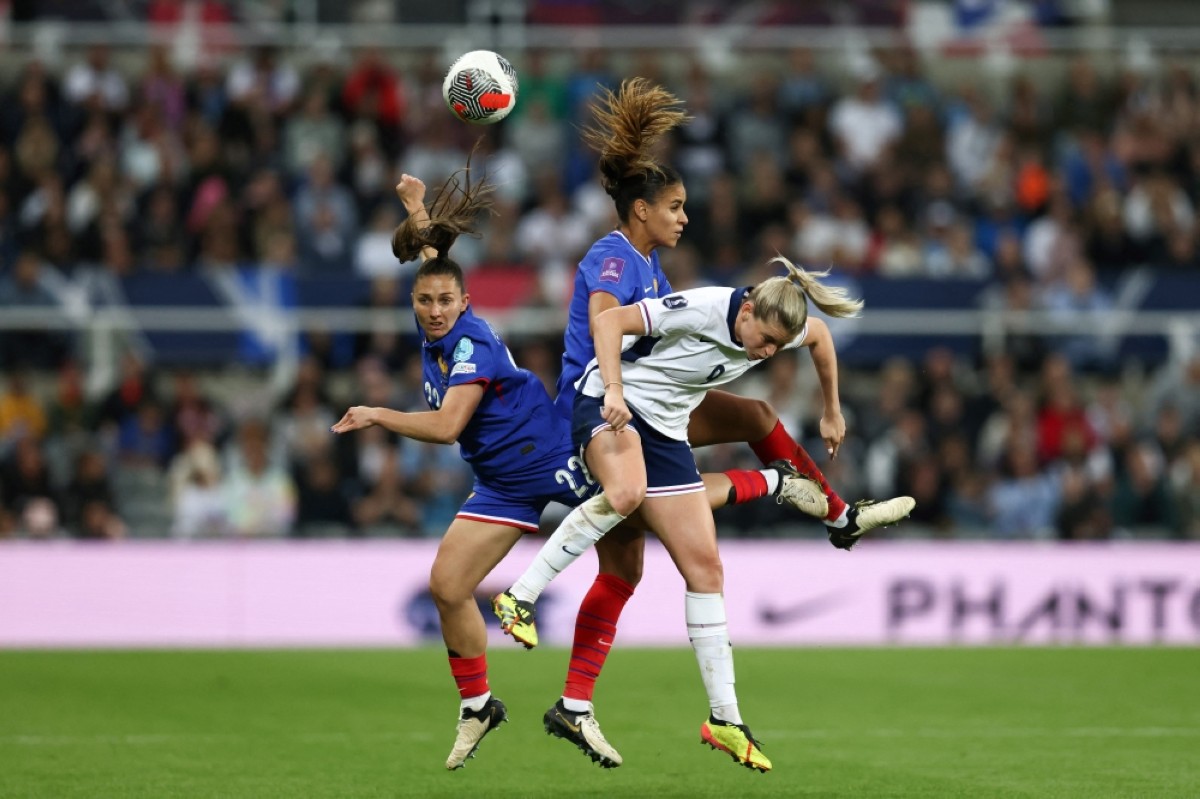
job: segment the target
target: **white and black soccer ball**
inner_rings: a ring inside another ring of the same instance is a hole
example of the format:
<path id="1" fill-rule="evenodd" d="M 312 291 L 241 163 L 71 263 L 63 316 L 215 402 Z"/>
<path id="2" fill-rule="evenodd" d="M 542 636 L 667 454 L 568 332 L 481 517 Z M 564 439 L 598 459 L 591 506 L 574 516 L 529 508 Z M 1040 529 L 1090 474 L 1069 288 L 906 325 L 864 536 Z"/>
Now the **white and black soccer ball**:
<path id="1" fill-rule="evenodd" d="M 443 83 L 443 96 L 450 110 L 461 120 L 474 124 L 493 124 L 505 118 L 515 107 L 518 94 L 518 78 L 512 65 L 502 56 L 489 50 L 477 50 L 462 54 L 449 69 Z"/>

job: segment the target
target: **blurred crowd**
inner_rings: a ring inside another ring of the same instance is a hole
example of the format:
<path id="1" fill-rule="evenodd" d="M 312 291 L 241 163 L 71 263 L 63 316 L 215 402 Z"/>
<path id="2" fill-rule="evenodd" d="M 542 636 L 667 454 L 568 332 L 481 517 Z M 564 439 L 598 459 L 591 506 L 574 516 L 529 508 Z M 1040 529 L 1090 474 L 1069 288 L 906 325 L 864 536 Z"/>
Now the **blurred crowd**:
<path id="1" fill-rule="evenodd" d="M 979 280 L 995 308 L 1101 315 L 1114 304 L 1102 278 L 1141 266 L 1200 275 L 1200 84 L 1187 65 L 1147 70 L 1078 57 L 1060 73 L 1018 73 L 1007 82 L 934 80 L 917 52 L 903 49 L 832 62 L 804 49 L 745 61 L 741 68 L 715 73 L 699 61 L 586 49 L 514 55 L 522 87 L 517 110 L 500 125 L 478 129 L 455 121 L 441 100 L 442 59 L 432 51 L 398 62 L 370 47 L 345 55 L 231 48 L 181 71 L 165 46 L 121 54 L 97 44 L 57 69 L 34 59 L 0 86 L 0 309 L 64 307 L 92 280 L 184 272 L 244 279 L 353 276 L 373 281 L 373 305 L 403 309 L 413 265 L 391 256 L 391 232 L 404 215 L 392 192 L 400 171 L 416 174 L 434 189 L 468 159 L 496 184 L 496 214 L 454 250 L 472 281 L 493 272 L 531 276 L 521 304 L 561 308 L 569 294 L 574 263 L 615 220 L 579 135 L 599 86 L 615 86 L 622 75 L 643 74 L 675 90 L 693 118 L 662 151 L 686 178 L 690 223 L 682 245 L 662 258 L 675 287 L 753 283 L 776 252 L 844 274 Z M 456 452 L 370 433 L 341 440 L 326 432 L 348 402 L 417 409 L 422 402 L 412 336 L 367 335 L 341 350 L 310 336 L 301 376 L 287 395 L 251 414 L 207 395 L 197 374 L 127 355 L 118 383 L 96 397 L 85 390 L 78 339 L 41 330 L 0 334 L 4 378 L 0 403 L 0 535 L 114 537 L 147 529 L 175 535 L 438 534 L 470 486 Z M 912 528 L 949 535 L 1086 538 L 1141 534 L 1200 537 L 1200 361 L 1162 364 L 1149 385 L 1130 386 L 1089 335 L 1052 346 L 1034 335 L 1010 339 L 1008 354 L 967 364 L 940 350 L 843 379 L 852 437 L 830 474 L 849 499 L 909 492 L 919 500 Z M 770 399 L 793 429 L 813 433 L 819 407 L 803 357 L 778 359 L 744 390 Z M 819 526 L 789 525 L 770 503 L 726 512 L 725 534 L 819 533 Z M 521 341 L 517 359 L 553 387 L 559 342 Z M 719 448 L 702 455 L 707 468 L 745 460 L 741 449 Z"/>

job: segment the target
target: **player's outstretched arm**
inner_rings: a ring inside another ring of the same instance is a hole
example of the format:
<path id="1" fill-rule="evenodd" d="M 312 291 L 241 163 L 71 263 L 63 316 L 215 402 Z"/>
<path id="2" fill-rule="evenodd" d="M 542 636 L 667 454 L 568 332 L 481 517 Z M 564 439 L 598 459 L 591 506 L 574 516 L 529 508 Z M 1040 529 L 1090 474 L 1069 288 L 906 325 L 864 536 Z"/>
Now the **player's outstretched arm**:
<path id="1" fill-rule="evenodd" d="M 433 411 L 412 413 L 377 407 L 357 406 L 351 407 L 341 419 L 331 427 L 331 431 L 338 434 L 365 428 L 377 424 L 401 436 L 429 443 L 451 444 L 456 441 L 477 408 L 483 396 L 484 383 L 472 383 L 453 387 L 447 392 L 440 408 Z"/>

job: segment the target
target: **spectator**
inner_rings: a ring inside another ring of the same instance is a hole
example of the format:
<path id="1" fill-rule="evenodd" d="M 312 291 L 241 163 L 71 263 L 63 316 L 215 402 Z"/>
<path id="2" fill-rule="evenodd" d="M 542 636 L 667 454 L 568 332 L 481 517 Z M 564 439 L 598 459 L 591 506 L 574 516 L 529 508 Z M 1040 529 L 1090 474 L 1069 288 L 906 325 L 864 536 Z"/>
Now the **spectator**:
<path id="1" fill-rule="evenodd" d="M 172 460 L 168 475 L 172 511 L 171 536 L 185 539 L 218 537 L 226 534 L 229 524 L 227 500 L 221 486 L 221 466 L 216 450 L 207 442 L 198 439 L 193 441 Z"/>
<path id="2" fill-rule="evenodd" d="M 882 72 L 876 64 L 860 66 L 857 76 L 857 87 L 853 95 L 844 97 L 835 103 L 830 113 L 829 126 L 838 146 L 839 156 L 852 174 L 859 175 L 876 165 L 886 149 L 899 139 L 903 131 L 903 121 L 893 106 L 883 98 L 881 88 Z"/>
<path id="3" fill-rule="evenodd" d="M 47 420 L 44 408 L 40 400 L 31 393 L 28 383 L 28 373 L 23 369 L 15 369 L 9 372 L 6 390 L 0 396 L 0 449 L 6 450 L 15 442 L 28 437 L 39 441 L 47 431 Z"/>
<path id="4" fill-rule="evenodd" d="M 321 535 L 345 536 L 352 533 L 356 526 L 350 502 L 343 488 L 337 462 L 328 450 L 319 457 L 309 459 L 298 468 L 297 485 L 299 498 L 295 534 L 302 537 Z M 326 438 L 326 448 L 332 451 L 332 446 Z"/>
<path id="5" fill-rule="evenodd" d="M 1046 293 L 1044 301 L 1058 331 L 1078 331 L 1078 334 L 1064 336 L 1057 342 L 1056 350 L 1064 355 L 1076 369 L 1093 369 L 1108 366 L 1114 358 L 1113 342 L 1104 333 L 1109 321 L 1109 313 L 1113 307 L 1113 302 L 1108 292 L 1097 284 L 1095 272 L 1084 258 L 1076 257 L 1067 264 L 1062 282 L 1050 287 Z"/>
<path id="6" fill-rule="evenodd" d="M 61 518 L 61 497 L 52 482 L 42 446 L 34 437 L 26 436 L 18 439 L 0 471 L 3 477 L 5 513 L 14 518 L 19 529 L 31 538 L 47 538 L 56 536 L 60 532 Z"/>
<path id="7" fill-rule="evenodd" d="M 0 278 L 0 308 L 29 311 L 42 309 L 42 313 L 53 314 L 60 304 L 48 287 L 51 282 L 51 267 L 44 265 L 35 251 L 25 250 L 19 255 L 11 273 Z M 9 329 L 0 332 L 0 361 L 8 370 L 20 365 L 40 369 L 52 369 L 62 363 L 68 352 L 68 343 L 63 334 L 56 331 L 43 329 Z"/>
<path id="8" fill-rule="evenodd" d="M 1153 446 L 1145 443 L 1138 443 L 1127 451 L 1123 468 L 1118 474 L 1112 498 L 1112 511 L 1115 524 L 1129 532 L 1135 533 L 1146 526 L 1156 526 L 1178 531 L 1180 521 L 1164 468 L 1162 456 Z"/>
<path id="9" fill-rule="evenodd" d="M 989 503 L 994 534 L 1002 538 L 1024 538 L 1047 539 L 1055 536 L 1054 522 L 1061 502 L 1062 481 L 1059 473 L 1038 471 L 1037 451 L 1028 443 L 1016 438 L 1009 444 L 1000 478 L 989 489 Z"/>
<path id="10" fill-rule="evenodd" d="M 74 65 L 68 72 L 63 84 L 64 96 L 70 102 L 78 106 L 112 115 L 118 115 L 128 107 L 130 94 L 128 84 L 123 74 L 110 63 L 111 51 L 107 45 L 97 44 L 89 47 L 85 60 Z"/>
<path id="11" fill-rule="evenodd" d="M 332 162 L 325 153 L 314 155 L 307 174 L 307 181 L 298 191 L 293 201 L 295 222 L 298 239 L 301 265 L 306 272 L 316 273 L 340 271 L 345 263 L 352 257 L 354 241 L 358 231 L 357 207 L 352 194 L 343 186 L 336 182 Z"/>
<path id="12" fill-rule="evenodd" d="M 289 116 L 284 127 L 284 164 L 290 175 L 298 177 L 308 173 L 314 161 L 321 155 L 329 158 L 331 169 L 339 171 L 346 147 L 346 132 L 343 122 L 330 111 L 327 95 L 318 90 L 309 90 L 301 99 L 299 113 Z"/>
<path id="13" fill-rule="evenodd" d="M 108 472 L 108 466 L 102 453 L 98 450 L 85 450 L 78 456 L 73 476 L 63 495 L 63 522 L 66 528 L 78 537 L 86 539 L 114 540 L 124 537 L 127 529 L 117 510 L 115 497 Z"/>
<path id="14" fill-rule="evenodd" d="M 241 538 L 279 537 L 290 533 L 296 517 L 296 490 L 293 480 L 284 469 L 270 460 L 270 438 L 267 425 L 260 419 L 248 419 L 239 426 L 236 442 L 237 457 L 234 465 L 223 481 L 222 488 L 228 513 L 230 535 Z"/>
<path id="15" fill-rule="evenodd" d="M 374 126 L 378 140 L 383 143 L 385 148 L 390 148 L 389 157 L 395 158 L 404 143 L 402 132 L 408 104 L 404 88 L 395 71 L 387 62 L 380 48 L 370 47 L 362 50 L 356 62 L 352 67 L 342 87 L 341 102 L 351 121 L 367 121 Z"/>

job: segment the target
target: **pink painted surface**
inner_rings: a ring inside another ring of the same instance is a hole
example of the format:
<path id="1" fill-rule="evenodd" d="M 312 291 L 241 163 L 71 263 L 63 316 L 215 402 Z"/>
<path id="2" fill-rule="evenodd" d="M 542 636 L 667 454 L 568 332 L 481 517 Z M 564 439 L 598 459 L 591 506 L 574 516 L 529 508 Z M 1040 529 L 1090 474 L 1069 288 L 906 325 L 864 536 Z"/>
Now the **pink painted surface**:
<path id="1" fill-rule="evenodd" d="M 875 541 L 848 554 L 814 542 L 727 542 L 722 545 L 731 636 L 736 645 L 818 645 L 1072 643 L 1197 645 L 1200 641 L 1200 545 L 1121 543 L 1094 545 L 895 543 Z M 85 647 L 406 646 L 439 642 L 434 609 L 425 591 L 436 542 L 338 542 L 174 543 L 135 542 L 107 545 L 9 543 L 0 547 L 0 647 Z M 686 645 L 683 618 L 683 584 L 662 548 L 651 544 L 644 578 L 620 621 L 620 645 Z M 576 609 L 596 570 L 590 554 L 556 581 L 541 601 L 539 627 L 546 644 L 568 644 Z M 541 540 L 530 538 L 512 552 L 479 589 L 481 599 L 507 586 L 531 559 Z M 493 630 L 496 645 L 513 645 Z"/>

